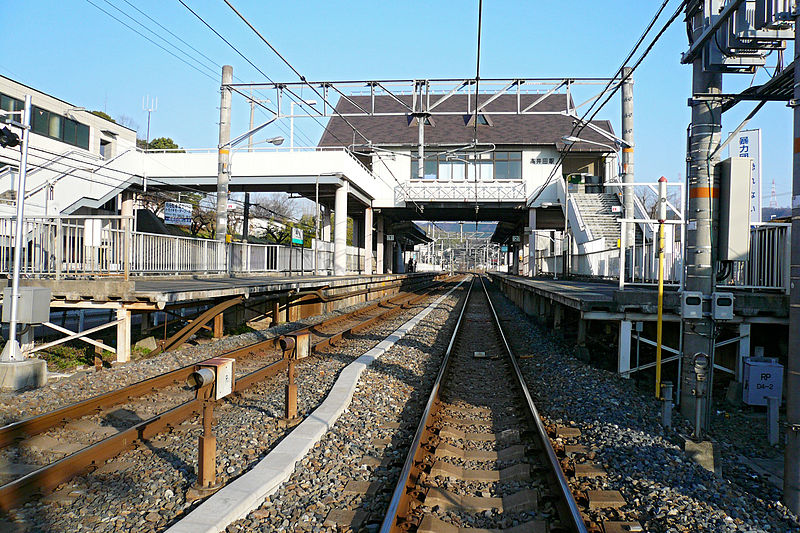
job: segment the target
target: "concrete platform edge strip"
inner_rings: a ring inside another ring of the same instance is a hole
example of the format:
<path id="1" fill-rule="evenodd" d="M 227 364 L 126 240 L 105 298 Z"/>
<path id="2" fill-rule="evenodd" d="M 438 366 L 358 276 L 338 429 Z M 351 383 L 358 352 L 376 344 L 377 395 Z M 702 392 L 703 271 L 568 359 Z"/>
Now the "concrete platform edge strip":
<path id="1" fill-rule="evenodd" d="M 260 506 L 264 499 L 275 492 L 279 486 L 290 478 L 295 466 L 335 423 L 339 417 L 349 406 L 362 372 L 408 333 L 447 297 L 465 282 L 462 281 L 404 324 L 385 339 L 351 363 L 341 371 L 329 394 L 319 406 L 275 447 L 269 454 L 246 473 L 207 499 L 194 510 L 168 529 L 166 533 L 217 533 L 225 530 L 229 524 L 245 516 Z"/>

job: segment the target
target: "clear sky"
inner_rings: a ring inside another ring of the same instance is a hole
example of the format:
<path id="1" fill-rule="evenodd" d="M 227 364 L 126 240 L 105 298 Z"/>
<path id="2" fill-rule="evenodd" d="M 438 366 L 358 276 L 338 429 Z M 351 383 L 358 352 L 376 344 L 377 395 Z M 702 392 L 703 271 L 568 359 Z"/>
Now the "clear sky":
<path id="1" fill-rule="evenodd" d="M 211 147 L 217 145 L 220 64 L 233 64 L 235 76 L 245 81 L 260 81 L 264 78 L 175 0 L 32 0 L 7 6 L 4 38 L 17 47 L 0 58 L 0 73 L 82 107 L 104 110 L 114 117 L 126 115 L 137 121 L 142 138 L 147 120 L 141 106 L 144 95 L 158 96 L 158 111 L 152 116 L 151 137 L 168 136 L 184 147 Z M 270 2 L 262 0 L 233 0 L 234 4 L 306 78 L 314 80 L 467 77 L 475 76 L 477 0 L 424 1 L 338 1 Z M 490 0 L 484 1 L 481 77 L 600 77 L 613 75 L 661 2 L 620 0 L 563 2 Z M 636 181 L 652 180 L 664 174 L 670 180 L 684 179 L 686 130 L 690 117 L 691 67 L 679 64 L 680 54 L 688 47 L 681 15 L 635 74 Z M 778 205 L 788 205 L 791 188 L 791 112 L 783 103 L 768 103 L 748 127 L 763 129 L 763 205 L 768 206 L 773 178 L 776 185 Z M 275 81 L 296 81 L 296 76 L 251 32 L 221 0 L 185 1 Z M 296 145 L 315 144 L 322 130 L 312 121 L 297 120 Z M 233 136 L 245 130 L 250 108 L 242 98 L 234 98 Z M 754 105 L 743 102 L 724 115 L 723 132 L 731 132 Z M 101 11 L 100 7 L 209 74 L 201 74 Z M 754 81 L 751 75 L 725 75 L 724 92 L 740 91 Z M 615 98 L 597 117 L 611 120 L 619 134 L 619 98 Z M 288 124 L 270 126 L 258 139 L 274 135 L 288 136 Z M 204 64 L 203 68 L 148 31 L 155 31 Z M 162 29 L 158 23 L 210 58 L 212 63 Z M 760 84 L 769 77 L 763 69 L 754 78 Z M 679 1 L 672 0 L 664 15 L 673 12 Z M 774 53 L 767 65 L 776 65 Z"/>

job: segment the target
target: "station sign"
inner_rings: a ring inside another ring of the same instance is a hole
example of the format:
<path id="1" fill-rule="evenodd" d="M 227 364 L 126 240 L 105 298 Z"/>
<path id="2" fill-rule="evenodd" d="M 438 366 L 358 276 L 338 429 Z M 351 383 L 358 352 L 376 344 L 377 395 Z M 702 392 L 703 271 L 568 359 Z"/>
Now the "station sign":
<path id="1" fill-rule="evenodd" d="M 304 239 L 304 234 L 302 229 L 293 227 L 291 230 L 291 240 L 292 244 L 303 245 Z"/>
<path id="2" fill-rule="evenodd" d="M 189 203 L 169 202 L 164 203 L 164 223 L 179 226 L 191 226 L 193 205 Z"/>
<path id="3" fill-rule="evenodd" d="M 387 242 L 388 241 L 394 241 L 395 239 L 395 238 L 394 234 L 386 234 L 385 238 Z"/>
<path id="4" fill-rule="evenodd" d="M 752 166 L 751 168 L 750 187 L 751 194 L 750 203 L 750 220 L 751 224 L 761 223 L 762 214 L 762 194 L 761 185 L 762 181 L 761 154 L 761 129 L 755 129 L 753 130 L 742 130 L 733 137 L 730 144 L 730 156 L 735 157 L 750 158 Z"/>
<path id="5" fill-rule="evenodd" d="M 501 252 L 503 253 L 507 253 L 508 251 L 508 246 L 506 245 L 502 245 L 501 248 Z"/>

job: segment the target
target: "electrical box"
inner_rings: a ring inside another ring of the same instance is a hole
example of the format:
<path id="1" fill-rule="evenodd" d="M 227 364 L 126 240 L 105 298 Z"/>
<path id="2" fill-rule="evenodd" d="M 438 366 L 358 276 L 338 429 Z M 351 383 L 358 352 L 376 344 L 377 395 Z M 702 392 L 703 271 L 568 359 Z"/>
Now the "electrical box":
<path id="1" fill-rule="evenodd" d="M 782 395 L 783 367 L 776 359 L 767 358 L 751 357 L 744 360 L 743 373 L 743 402 L 748 405 L 767 406 L 767 397 L 777 397 L 780 405 Z"/>
<path id="2" fill-rule="evenodd" d="M 744 261 L 748 259 L 750 240 L 750 213 L 752 160 L 748 158 L 731 157 L 715 165 L 715 172 L 720 185 L 719 192 L 719 257 L 719 261 Z"/>
<path id="3" fill-rule="evenodd" d="M 19 287 L 17 310 L 17 322 L 21 324 L 41 324 L 50 320 L 51 289 L 43 287 Z M 10 322 L 11 316 L 12 288 L 7 286 L 3 291 L 2 322 Z"/>
<path id="4" fill-rule="evenodd" d="M 734 316 L 733 310 L 734 298 L 733 293 L 725 292 L 714 292 L 712 295 L 712 318 L 715 320 L 732 320 Z"/>
<path id="5" fill-rule="evenodd" d="M 235 359 L 220 357 L 216 357 L 199 363 L 200 368 L 212 368 L 215 373 L 215 382 L 214 389 L 215 399 L 218 400 L 232 393 L 234 384 L 234 365 Z"/>
<path id="6" fill-rule="evenodd" d="M 701 319 L 703 315 L 703 296 L 702 292 L 696 291 L 684 291 L 682 294 L 681 316 L 685 319 Z"/>

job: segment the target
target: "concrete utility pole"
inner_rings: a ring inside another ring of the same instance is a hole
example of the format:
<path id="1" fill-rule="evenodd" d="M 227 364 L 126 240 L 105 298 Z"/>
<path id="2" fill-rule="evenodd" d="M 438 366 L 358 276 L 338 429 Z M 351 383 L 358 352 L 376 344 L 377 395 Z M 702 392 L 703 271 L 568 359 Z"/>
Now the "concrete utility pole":
<path id="1" fill-rule="evenodd" d="M 789 103 L 793 110 L 794 137 L 793 150 L 793 179 L 791 245 L 790 291 L 790 318 L 788 356 L 786 379 L 787 424 L 784 471 L 784 488 L 783 501 L 793 513 L 800 513 L 800 69 L 794 68 L 794 85 L 793 100 Z M 795 65 L 800 64 L 800 12 L 795 17 L 795 43 L 794 47 Z"/>
<path id="2" fill-rule="evenodd" d="M 622 147 L 622 183 L 634 183 L 634 120 L 633 79 L 631 75 L 632 67 L 623 67 L 622 72 L 623 78 L 628 77 L 622 86 L 622 139 L 626 145 Z M 634 188 L 626 185 L 623 189 L 624 218 L 631 219 L 635 218 L 634 209 Z M 626 224 L 626 241 L 630 247 L 635 243 L 635 224 Z"/>
<path id="3" fill-rule="evenodd" d="M 225 64 L 222 69 L 222 79 L 220 112 L 218 158 L 217 207 L 215 238 L 224 242 L 227 234 L 227 210 L 229 183 L 231 174 L 230 167 L 230 156 L 231 102 L 231 90 L 229 86 L 232 82 L 233 67 Z"/>
<path id="4" fill-rule="evenodd" d="M 718 189 L 713 170 L 718 158 L 712 158 L 712 153 L 720 143 L 721 121 L 721 106 L 718 100 L 701 101 L 692 99 L 690 103 L 692 109 L 688 159 L 689 167 L 687 176 L 689 196 L 687 219 L 687 239 L 684 259 L 686 266 L 685 291 L 698 291 L 708 298 L 715 288 L 717 250 L 716 245 Z M 691 420 L 696 406 L 693 391 L 695 387 L 694 356 L 698 353 L 712 354 L 714 345 L 713 324 L 708 316 L 695 321 L 683 330 L 683 354 L 681 399 L 681 412 Z M 693 62 L 692 94 L 720 94 L 722 87 L 722 74 L 703 71 L 702 53 Z M 692 24 L 692 31 L 695 39 L 701 34 L 710 16 L 719 12 L 721 0 L 708 0 L 700 3 L 693 13 L 686 13 Z M 702 427 L 708 427 L 704 409 L 701 419 Z M 711 390 L 706 397 L 711 398 Z"/>

